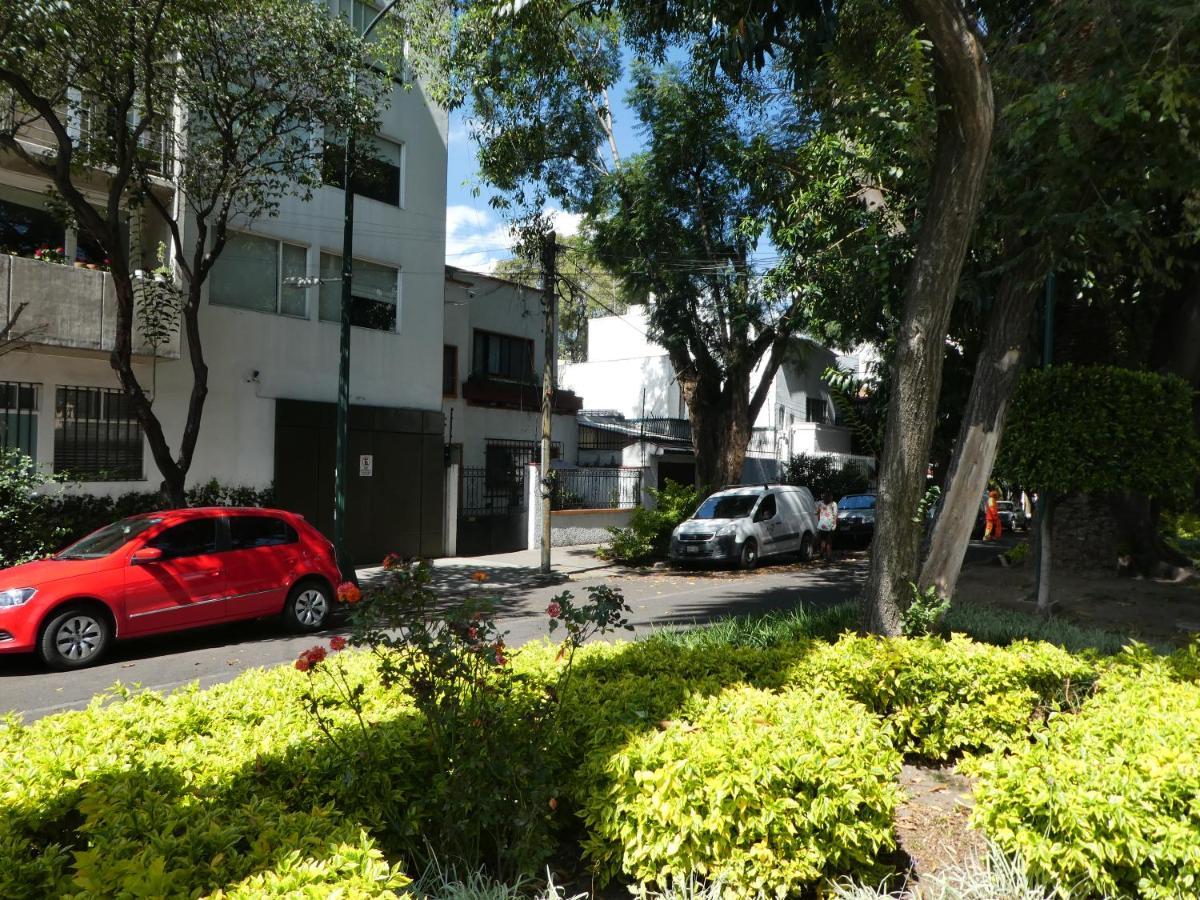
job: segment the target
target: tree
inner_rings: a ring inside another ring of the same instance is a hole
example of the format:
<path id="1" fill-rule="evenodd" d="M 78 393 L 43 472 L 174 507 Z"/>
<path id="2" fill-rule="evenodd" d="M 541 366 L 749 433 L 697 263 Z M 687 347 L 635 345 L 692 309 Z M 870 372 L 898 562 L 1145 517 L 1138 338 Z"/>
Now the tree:
<path id="1" fill-rule="evenodd" d="M 0 7 L 0 86 L 12 95 L 19 113 L 0 132 L 0 144 L 48 180 L 66 217 L 98 243 L 110 260 L 117 314 L 111 363 L 148 440 L 168 504 L 185 505 L 185 482 L 199 435 L 207 389 L 207 372 L 199 315 L 203 287 L 227 242 L 230 221 L 272 215 L 285 195 L 308 196 L 320 182 L 323 127 L 367 127 L 385 82 L 351 27 L 308 0 L 78 0 L 70 3 L 39 0 Z M 126 245 L 124 222 L 153 212 L 163 220 L 170 234 L 186 356 L 193 372 L 186 421 L 175 453 L 133 365 L 137 270 L 150 267 L 144 247 Z M 18 132 L 35 121 L 54 135 L 55 153 L 45 156 L 21 144 Z M 90 187 L 99 187 L 104 201 L 95 206 L 88 197 Z M 174 183 L 183 202 L 175 204 L 163 179 Z M 176 115 L 184 119 L 176 142 Z"/>
<path id="2" fill-rule="evenodd" d="M 600 263 L 581 234 L 557 239 L 561 249 L 557 267 L 558 339 L 559 358 L 573 362 L 586 362 L 587 320 L 593 317 L 626 313 L 630 298 L 622 281 Z M 540 260 L 526 257 L 515 257 L 498 262 L 494 274 L 540 290 L 542 278 Z"/>
<path id="3" fill-rule="evenodd" d="M 1001 270 L 989 321 L 955 450 L 943 503 L 920 579 L 921 588 L 934 587 L 942 597 L 952 597 L 978 507 L 1001 441 L 1007 409 L 1028 357 L 1029 332 L 1046 273 L 1057 267 L 1060 283 L 1086 294 L 1089 284 L 1117 280 L 1116 268 L 1134 268 L 1149 282 L 1173 283 L 1195 237 L 1195 224 L 1179 214 L 1164 228 L 1162 209 L 1176 209 L 1197 187 L 1195 151 L 1185 126 L 1197 114 L 1198 73 L 1193 61 L 1177 50 L 1199 40 L 1195 15 L 1170 5 L 1124 0 L 1100 10 L 1093 3 L 1062 0 L 1028 14 L 1024 7 L 990 9 L 988 43 L 1002 107 L 989 201 L 990 265 Z M 1141 544 L 1155 541 L 1155 523 L 1143 516 Z M 1181 359 L 1161 344 L 1158 359 Z M 1190 369 L 1183 363 L 1170 370 L 1187 377 Z M 1187 337 L 1187 327 L 1167 328 L 1167 332 Z M 1099 268 L 1113 273 L 1097 278 Z"/>
<path id="4" fill-rule="evenodd" d="M 1107 497 L 1136 491 L 1164 501 L 1187 497 L 1200 469 L 1200 444 L 1192 424 L 1192 388 L 1181 378 L 1100 366 L 1080 367 L 1068 365 L 1029 372 L 1022 377 L 1009 418 L 1008 434 L 998 462 L 998 471 L 1039 493 L 1038 521 L 1042 551 L 1037 602 L 1040 611 L 1049 610 L 1054 502 L 1075 492 Z"/>

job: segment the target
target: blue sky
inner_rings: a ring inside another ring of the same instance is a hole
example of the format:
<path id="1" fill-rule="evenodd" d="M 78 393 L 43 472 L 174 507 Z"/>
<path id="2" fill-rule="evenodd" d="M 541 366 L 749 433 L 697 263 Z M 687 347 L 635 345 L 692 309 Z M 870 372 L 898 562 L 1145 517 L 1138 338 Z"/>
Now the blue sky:
<path id="1" fill-rule="evenodd" d="M 469 138 L 462 109 L 450 113 L 448 145 L 447 206 L 447 264 L 475 271 L 488 271 L 500 260 L 510 256 L 511 241 L 504 217 L 488 205 L 490 190 L 488 185 L 480 183 L 474 145 Z M 609 96 L 613 106 L 613 121 L 618 150 L 623 157 L 637 152 L 642 142 L 634 127 L 636 119 L 623 102 L 629 84 L 623 79 Z M 558 212 L 555 223 L 559 235 L 571 235 L 578 229 L 579 217 Z M 472 196 L 472 186 L 479 186 L 478 196 Z"/>

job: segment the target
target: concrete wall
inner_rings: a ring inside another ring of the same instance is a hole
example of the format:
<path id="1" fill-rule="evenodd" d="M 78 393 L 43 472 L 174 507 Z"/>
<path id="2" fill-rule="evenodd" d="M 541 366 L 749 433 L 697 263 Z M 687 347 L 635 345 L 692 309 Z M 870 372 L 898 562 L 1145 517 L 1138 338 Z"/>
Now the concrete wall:
<path id="1" fill-rule="evenodd" d="M 474 332 L 478 329 L 532 340 L 534 347 L 534 371 L 540 375 L 544 357 L 544 323 L 539 293 L 519 285 L 479 273 L 451 269 L 444 285 L 444 343 L 457 347 L 458 376 L 456 394 L 442 398 L 447 427 L 447 442 L 463 444 L 463 466 L 484 466 L 486 441 L 490 439 L 541 442 L 540 402 L 525 410 L 468 404 L 462 397 L 462 386 L 473 370 Z M 553 415 L 551 424 L 552 440 L 562 445 L 561 462 L 574 465 L 577 457 L 578 432 L 574 415 Z"/>
<path id="2" fill-rule="evenodd" d="M 551 512 L 551 547 L 581 546 L 607 542 L 611 537 L 609 527 L 628 527 L 633 510 L 564 510 Z M 529 549 L 538 549 L 541 545 L 542 524 L 540 515 L 535 514 L 530 516 L 531 539 Z"/>

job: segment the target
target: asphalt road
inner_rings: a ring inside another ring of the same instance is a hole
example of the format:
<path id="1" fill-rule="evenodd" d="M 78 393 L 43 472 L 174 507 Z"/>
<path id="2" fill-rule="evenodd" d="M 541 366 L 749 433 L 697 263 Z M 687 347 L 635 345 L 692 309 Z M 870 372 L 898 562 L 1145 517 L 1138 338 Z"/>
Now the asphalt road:
<path id="1" fill-rule="evenodd" d="M 830 566 L 790 564 L 764 567 L 754 572 L 658 571 L 641 574 L 600 570 L 566 578 L 545 579 L 525 570 L 494 570 L 483 589 L 495 594 L 499 622 L 511 647 L 546 635 L 546 605 L 564 589 L 584 597 L 588 584 L 605 583 L 621 589 L 633 611 L 631 622 L 640 634 L 661 627 L 683 627 L 713 619 L 771 610 L 828 606 L 853 597 L 867 574 L 865 558 L 847 558 Z M 59 711 L 82 708 L 117 682 L 166 692 L 195 681 L 204 686 L 227 681 L 247 669 L 293 662 L 302 650 L 339 632 L 299 636 L 285 633 L 275 621 L 261 621 L 221 626 L 117 644 L 101 665 L 74 672 L 48 672 L 31 656 L 0 656 L 0 713 L 14 710 L 30 720 Z M 449 594 L 480 587 L 468 578 L 474 568 L 451 566 L 436 570 L 439 588 Z"/>

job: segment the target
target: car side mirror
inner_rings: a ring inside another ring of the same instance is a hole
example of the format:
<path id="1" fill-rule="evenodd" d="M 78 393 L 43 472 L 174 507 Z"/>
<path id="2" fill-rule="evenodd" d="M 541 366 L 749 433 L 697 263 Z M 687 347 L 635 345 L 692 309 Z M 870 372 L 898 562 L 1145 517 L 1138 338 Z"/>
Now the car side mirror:
<path id="1" fill-rule="evenodd" d="M 163 560 L 163 552 L 160 548 L 152 547 L 144 547 L 131 554 L 130 561 L 130 565 L 144 565 Z"/>

